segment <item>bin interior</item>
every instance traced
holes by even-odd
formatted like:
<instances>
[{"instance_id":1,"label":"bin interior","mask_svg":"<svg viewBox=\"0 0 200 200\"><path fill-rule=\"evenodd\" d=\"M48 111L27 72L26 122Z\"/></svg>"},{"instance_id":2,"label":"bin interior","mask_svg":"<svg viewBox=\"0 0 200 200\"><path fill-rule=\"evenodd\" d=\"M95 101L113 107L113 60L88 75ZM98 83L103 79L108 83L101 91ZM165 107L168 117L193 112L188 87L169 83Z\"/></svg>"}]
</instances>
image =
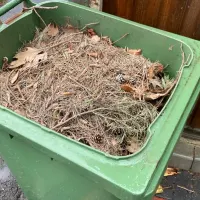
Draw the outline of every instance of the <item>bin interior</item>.
<instances>
[{"instance_id":1,"label":"bin interior","mask_svg":"<svg viewBox=\"0 0 200 200\"><path fill-rule=\"evenodd\" d=\"M163 109L160 115L148 130L149 137L146 143L142 149L134 155L123 157L113 157L71 140L20 116L0 106L0 129L1 135L0 152L9 165L28 196L35 200L43 199L52 199L50 195L53 191L47 194L45 190L49 190L53 185L57 188L60 186L48 182L33 176L35 173L47 177L46 173L56 173L56 167L61 170L58 174L63 183L70 180L70 173L74 174L75 179L81 181L81 176L85 181L85 185L89 180L96 184L94 191L98 190L101 192L94 193L97 199L150 199L167 164L167 162L180 135L181 131L199 92L199 77L197 68L195 67L198 59L193 59L198 53L199 44L192 40L161 31L116 17L71 3L61 2L46 2L39 5L50 7L57 5L59 9L51 10L38 10L38 12L46 24L53 22L61 26L66 24L68 19L73 25L81 28L90 23L98 22L99 24L92 27L98 34L108 36L114 41L118 39L125 34L130 34L115 44L121 47L127 47L135 49L141 48L145 57L149 58L153 61L159 61L167 66L166 70L171 77L175 77L183 61L183 53L181 49L181 44L184 52L185 61L187 61L179 84ZM2 59L5 55L10 61L19 48L34 37L36 27L42 28L43 24L34 12L29 11L0 32L0 67L2 64ZM25 158L29 158L31 164L34 168L35 172L31 172L28 168ZM54 166L49 166L49 157L57 160ZM65 167L69 168L67 175L68 179L61 178L65 172ZM42 191L38 187L45 183L47 184ZM42 168L35 162L34 157L40 162ZM71 189L68 193L69 197L73 196ZM17 161L19 158L23 160L20 165ZM81 188L81 184L71 182L76 185ZM73 198L76 199L84 199L81 196ZM101 193L105 195L102 198L98 197ZM183 98L178 106L178 99ZM63 195L67 186L63 187ZM26 154L22 155L24 151L30 152ZM27 177L22 177L23 172ZM185 90L184 94L180 91Z\"/></svg>"},{"instance_id":2,"label":"bin interior","mask_svg":"<svg viewBox=\"0 0 200 200\"><path fill-rule=\"evenodd\" d=\"M81 29L87 24L94 23L100 23L97 25L91 26L99 35L108 36L114 41L119 39L122 36L128 33L129 35L118 42L114 45L124 48L126 47L136 49L142 49L144 56L154 62L159 60L165 67L165 71L171 78L175 78L182 64L183 60L182 51L184 51L184 60L186 65L189 65L192 59L193 55L192 49L188 45L181 41L170 36L159 34L154 31L152 31L150 27L141 26L136 23L134 25L127 26L127 24L111 18L105 15L90 9L80 9L80 7L69 3L67 7L65 7L58 1L56 5L58 5L58 9L52 10L38 10L38 12L47 25L52 22L64 27L69 21L72 25ZM32 11L26 14L26 16L17 21L0 33L0 39L2 48L0 48L0 55L8 57L10 61L22 45L33 39L35 34L36 28L44 28L44 24L35 13L30 14ZM48 7L53 7L56 3L48 2L44 5ZM0 61L0 68L2 65L2 58ZM15 31L15 35L11 34Z\"/></svg>"}]
</instances>

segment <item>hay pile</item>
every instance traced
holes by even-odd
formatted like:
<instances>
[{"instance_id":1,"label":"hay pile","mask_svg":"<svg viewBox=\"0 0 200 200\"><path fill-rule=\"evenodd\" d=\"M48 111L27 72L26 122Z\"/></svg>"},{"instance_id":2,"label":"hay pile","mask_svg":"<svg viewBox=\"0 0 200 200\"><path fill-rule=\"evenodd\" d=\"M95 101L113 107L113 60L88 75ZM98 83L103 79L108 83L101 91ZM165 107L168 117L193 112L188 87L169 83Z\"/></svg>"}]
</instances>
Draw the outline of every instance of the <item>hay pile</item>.
<instances>
[{"instance_id":1,"label":"hay pile","mask_svg":"<svg viewBox=\"0 0 200 200\"><path fill-rule=\"evenodd\" d=\"M142 56L140 50L126 50L113 46L108 37L98 37L92 29L86 29L82 32L75 28L69 25L58 29L56 25L51 24L42 31L37 31L34 40L21 49L15 56L14 61L8 64L7 58L4 58L3 70L0 74L0 104L18 113L66 136L90 146L113 155L127 155L133 153L139 149L145 140L147 128L157 115L157 108L155 104L150 103L144 100L151 99L149 100L162 99L168 92L169 88L173 88L168 83L166 78L163 78L162 65L158 63L152 63L147 59ZM162 85L163 80L166 80L165 85ZM160 96L154 97L159 93Z\"/></svg>"}]
</instances>

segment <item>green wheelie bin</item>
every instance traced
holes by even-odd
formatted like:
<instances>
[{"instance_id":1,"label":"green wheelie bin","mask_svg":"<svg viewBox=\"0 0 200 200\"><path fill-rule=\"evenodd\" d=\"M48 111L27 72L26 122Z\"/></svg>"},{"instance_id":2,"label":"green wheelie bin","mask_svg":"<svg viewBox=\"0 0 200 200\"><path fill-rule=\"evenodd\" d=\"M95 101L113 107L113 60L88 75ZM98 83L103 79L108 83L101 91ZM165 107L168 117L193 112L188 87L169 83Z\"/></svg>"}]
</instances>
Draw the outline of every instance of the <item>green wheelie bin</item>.
<instances>
[{"instance_id":1,"label":"green wheelie bin","mask_svg":"<svg viewBox=\"0 0 200 200\"><path fill-rule=\"evenodd\" d=\"M177 84L163 109L155 120L148 129L148 138L142 149L136 153L132 155L121 157L108 155L85 145L70 139L21 116L10 110L0 105L0 154L6 162L29 200L133 200L151 200L166 168L169 159L184 127L184 125L192 109L199 94L200 88L200 42L123 19L70 2L58 0L59 1L48 1L36 5L39 6L58 6L57 9L48 10L35 8L39 14L46 23L54 22L59 25L66 25L66 18L70 18L72 24L82 27L86 24L99 22L93 27L97 33L108 36L114 41L126 33L130 33L127 37L115 44L119 47L141 48L145 56L154 61L158 60L165 65L169 65L168 72L171 77L176 77L178 70L181 75ZM0 67L2 64L2 59L6 56L10 61L22 44L33 39L36 27L42 28L43 24L37 15L31 9L21 15L8 25L4 24L0 24ZM13 0L0 9L0 15L4 14L23 1L21 0ZM187 61L183 63L182 53L180 46L182 46ZM27 7L35 5L29 0L25 1ZM173 45L173 50L168 49Z\"/></svg>"}]
</instances>

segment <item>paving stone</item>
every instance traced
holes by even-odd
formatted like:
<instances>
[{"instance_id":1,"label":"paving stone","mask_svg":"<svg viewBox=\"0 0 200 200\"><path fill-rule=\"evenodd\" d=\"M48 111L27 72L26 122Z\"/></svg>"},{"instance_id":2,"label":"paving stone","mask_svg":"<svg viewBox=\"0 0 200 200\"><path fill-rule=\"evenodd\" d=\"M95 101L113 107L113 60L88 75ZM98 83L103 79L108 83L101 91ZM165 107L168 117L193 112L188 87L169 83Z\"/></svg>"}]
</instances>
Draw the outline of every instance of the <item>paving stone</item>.
<instances>
[{"instance_id":1,"label":"paving stone","mask_svg":"<svg viewBox=\"0 0 200 200\"><path fill-rule=\"evenodd\" d=\"M186 170L190 170L191 166L192 166L194 151L194 145L190 144L187 139L181 138L179 142L177 144L173 154L168 164L169 166L173 166L173 167L182 169Z\"/></svg>"},{"instance_id":2,"label":"paving stone","mask_svg":"<svg viewBox=\"0 0 200 200\"><path fill-rule=\"evenodd\" d=\"M195 158L191 169L193 172L200 173L200 147L196 146L195 147Z\"/></svg>"}]
</instances>

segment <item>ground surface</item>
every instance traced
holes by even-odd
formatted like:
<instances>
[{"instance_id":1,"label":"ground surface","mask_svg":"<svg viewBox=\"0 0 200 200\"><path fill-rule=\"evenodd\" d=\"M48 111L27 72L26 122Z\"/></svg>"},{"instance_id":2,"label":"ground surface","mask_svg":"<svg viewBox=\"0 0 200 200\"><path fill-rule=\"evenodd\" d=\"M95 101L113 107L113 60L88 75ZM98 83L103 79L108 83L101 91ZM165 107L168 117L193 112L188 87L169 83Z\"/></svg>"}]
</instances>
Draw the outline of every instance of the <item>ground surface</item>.
<instances>
[{"instance_id":1,"label":"ground surface","mask_svg":"<svg viewBox=\"0 0 200 200\"><path fill-rule=\"evenodd\" d=\"M26 199L23 194L21 190L17 184L15 180L15 179L11 173L9 169L2 159L0 157L0 200L26 200Z\"/></svg>"},{"instance_id":2,"label":"ground surface","mask_svg":"<svg viewBox=\"0 0 200 200\"><path fill-rule=\"evenodd\" d=\"M179 174L174 176L164 177L163 180L161 184L164 189L164 191L162 194L156 195L159 197L164 198L160 200L199 200L200 198L200 175L198 174L191 173L187 171L183 171L182 169Z\"/></svg>"}]
</instances>

